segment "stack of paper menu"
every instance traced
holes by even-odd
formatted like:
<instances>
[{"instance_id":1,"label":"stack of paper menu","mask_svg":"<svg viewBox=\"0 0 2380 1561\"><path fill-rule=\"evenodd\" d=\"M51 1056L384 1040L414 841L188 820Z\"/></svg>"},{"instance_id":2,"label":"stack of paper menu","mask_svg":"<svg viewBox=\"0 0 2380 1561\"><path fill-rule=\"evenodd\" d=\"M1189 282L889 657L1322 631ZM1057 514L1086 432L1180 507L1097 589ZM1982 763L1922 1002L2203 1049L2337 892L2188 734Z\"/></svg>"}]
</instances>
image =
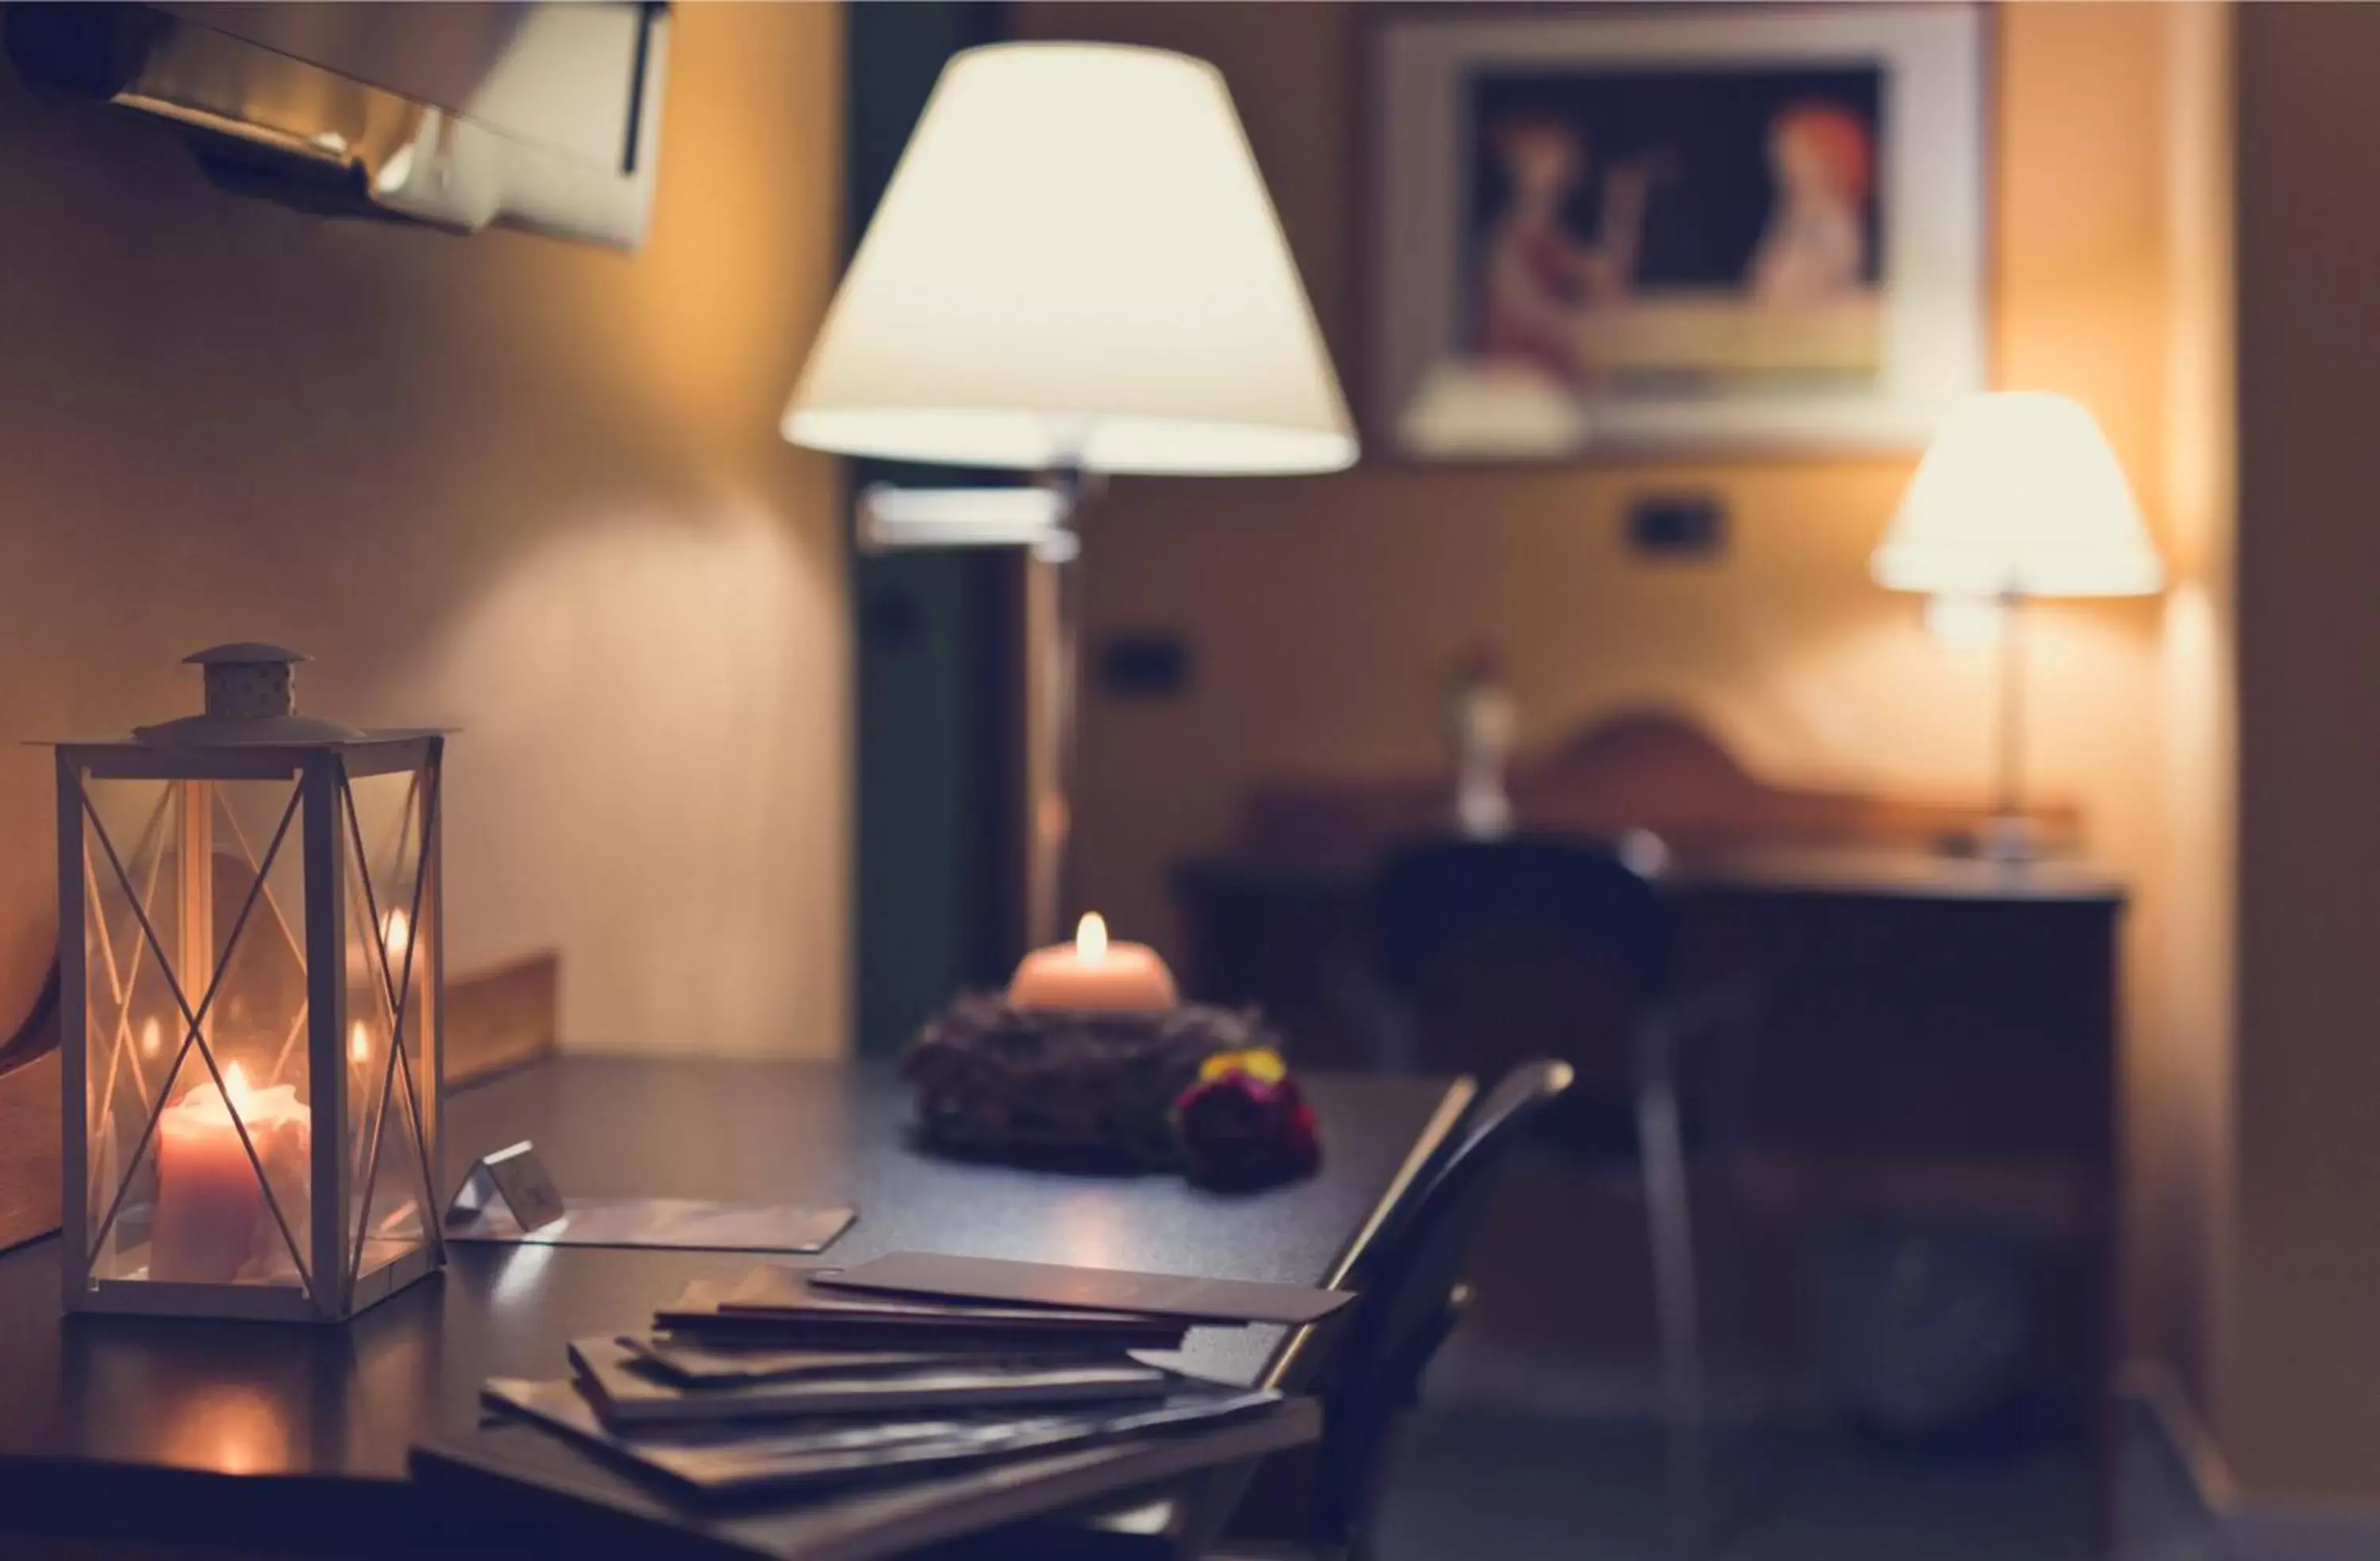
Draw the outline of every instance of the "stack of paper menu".
<instances>
[{"instance_id":1,"label":"stack of paper menu","mask_svg":"<svg viewBox=\"0 0 2380 1561\"><path fill-rule=\"evenodd\" d=\"M853 1485L969 1465L1165 1438L1280 1411L1279 1393L1199 1382L1135 1357L1133 1351L1178 1349L1190 1327L1317 1319L1349 1299L1341 1292L897 1253L850 1272L763 1264L729 1285L693 1284L657 1310L650 1331L575 1340L567 1380L491 1380L483 1397L693 1496L714 1498Z\"/></svg>"}]
</instances>

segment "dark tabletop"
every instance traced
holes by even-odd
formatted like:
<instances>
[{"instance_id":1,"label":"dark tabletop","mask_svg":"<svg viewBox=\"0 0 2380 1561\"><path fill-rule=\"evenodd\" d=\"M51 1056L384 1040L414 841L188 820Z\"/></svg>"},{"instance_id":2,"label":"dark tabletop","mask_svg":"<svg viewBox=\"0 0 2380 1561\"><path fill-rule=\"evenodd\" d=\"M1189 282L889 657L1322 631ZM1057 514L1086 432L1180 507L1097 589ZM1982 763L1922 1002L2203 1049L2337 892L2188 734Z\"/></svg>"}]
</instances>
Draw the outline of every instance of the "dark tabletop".
<instances>
[{"instance_id":1,"label":"dark tabletop","mask_svg":"<svg viewBox=\"0 0 2380 1561\"><path fill-rule=\"evenodd\" d=\"M690 1277L734 1277L757 1260L745 1255L453 1244L448 1269L341 1326L62 1316L55 1237L0 1257L0 1526L252 1543L318 1518L358 1526L401 1520L407 1451L415 1441L474 1424L480 1382L488 1375L561 1375L569 1337L638 1326ZM828 1254L842 1261L907 1248L1313 1284L1326 1281L1447 1105L1445 1081L1322 1076L1306 1081L1327 1145L1324 1169L1311 1180L1251 1195L1205 1192L1169 1176L1088 1177L953 1163L919 1155L905 1142L905 1096L887 1071L828 1064L578 1059L535 1067L450 1096L445 1184L480 1155L523 1138L532 1139L568 1194L665 1195L857 1206L859 1219ZM1254 1383L1283 1342L1283 1329L1197 1330L1184 1362L1202 1374Z\"/></svg>"}]
</instances>

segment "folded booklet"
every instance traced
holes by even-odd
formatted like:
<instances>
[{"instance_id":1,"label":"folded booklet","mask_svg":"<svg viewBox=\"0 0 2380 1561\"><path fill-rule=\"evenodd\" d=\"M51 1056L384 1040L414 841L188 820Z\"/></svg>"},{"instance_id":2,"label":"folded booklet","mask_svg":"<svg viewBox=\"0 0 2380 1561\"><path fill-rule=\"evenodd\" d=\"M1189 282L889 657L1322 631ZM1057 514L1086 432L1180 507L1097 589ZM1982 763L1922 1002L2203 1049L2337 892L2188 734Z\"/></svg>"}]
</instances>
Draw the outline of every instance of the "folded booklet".
<instances>
[{"instance_id":1,"label":"folded booklet","mask_svg":"<svg viewBox=\"0 0 2380 1561\"><path fill-rule=\"evenodd\" d=\"M782 1488L821 1487L1062 1448L1118 1444L1195 1430L1279 1411L1285 1402L1279 1393L1184 1383L1162 1398L1127 1405L1031 1412L986 1410L956 1414L802 1420L773 1426L749 1424L655 1427L623 1433L606 1428L588 1398L570 1382L492 1379L483 1385L482 1397L489 1405L524 1414L692 1493L719 1497Z\"/></svg>"},{"instance_id":2,"label":"folded booklet","mask_svg":"<svg viewBox=\"0 0 2380 1561\"><path fill-rule=\"evenodd\" d=\"M728 1386L688 1386L664 1377L635 1350L613 1338L590 1338L573 1342L569 1353L581 1387L606 1424L615 1430L642 1424L777 1419L814 1415L960 1410L998 1405L1075 1403L1160 1397L1182 1380L1171 1373L1120 1358L1109 1362L1054 1365L957 1359L923 1368L830 1376L815 1374Z\"/></svg>"},{"instance_id":3,"label":"folded booklet","mask_svg":"<svg viewBox=\"0 0 2380 1561\"><path fill-rule=\"evenodd\" d=\"M1164 1316L1197 1323L1304 1325L1331 1313L1355 1298L1354 1292L1288 1284L1160 1274L900 1251L843 1269L814 1271L819 1285L846 1297L931 1297L948 1303L1004 1303L1012 1307Z\"/></svg>"},{"instance_id":4,"label":"folded booklet","mask_svg":"<svg viewBox=\"0 0 2380 1561\"><path fill-rule=\"evenodd\" d=\"M703 1344L735 1342L785 1346L844 1345L878 1349L905 1347L996 1351L1073 1351L1178 1349L1185 1330L1183 1323L1113 1311L1000 1306L824 1292L810 1283L814 1271L773 1264L756 1269L724 1293L698 1282L656 1313L656 1324L674 1336Z\"/></svg>"},{"instance_id":5,"label":"folded booklet","mask_svg":"<svg viewBox=\"0 0 2380 1561\"><path fill-rule=\"evenodd\" d=\"M724 1386L796 1379L807 1376L860 1374L874 1372L895 1372L949 1362L952 1352L937 1349L786 1349L707 1345L668 1335L622 1335L614 1340L662 1377L686 1386Z\"/></svg>"}]
</instances>

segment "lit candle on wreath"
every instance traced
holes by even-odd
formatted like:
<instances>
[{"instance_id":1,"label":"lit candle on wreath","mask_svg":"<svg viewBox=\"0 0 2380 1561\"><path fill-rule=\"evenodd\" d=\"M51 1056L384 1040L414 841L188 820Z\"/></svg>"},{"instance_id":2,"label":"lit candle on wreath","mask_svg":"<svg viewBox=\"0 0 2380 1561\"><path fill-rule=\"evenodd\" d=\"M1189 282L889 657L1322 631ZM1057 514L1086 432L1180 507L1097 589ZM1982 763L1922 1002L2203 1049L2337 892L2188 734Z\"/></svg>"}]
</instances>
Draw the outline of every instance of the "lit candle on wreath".
<instances>
[{"instance_id":1,"label":"lit candle on wreath","mask_svg":"<svg viewBox=\"0 0 2380 1561\"><path fill-rule=\"evenodd\" d=\"M1009 1007L1021 1011L1067 1011L1117 1013L1157 1013L1177 1009L1180 1001L1174 977L1161 958L1146 943L1111 942L1103 916L1092 912L1081 917L1074 942L1032 950L1020 963L1006 991Z\"/></svg>"},{"instance_id":2,"label":"lit candle on wreath","mask_svg":"<svg viewBox=\"0 0 2380 1561\"><path fill-rule=\"evenodd\" d=\"M1281 1059L1280 1037L1256 1010L1182 1001L1172 974L1157 952L1144 944L1111 941L1103 917L1084 915L1073 942L1035 950L1021 962L1005 991L964 992L927 1022L904 1054L901 1071L916 1091L918 1133L927 1145L968 1156L1030 1160L1097 1161L1177 1170L1219 1184L1249 1185L1305 1173L1319 1156L1314 1119Z\"/></svg>"}]
</instances>

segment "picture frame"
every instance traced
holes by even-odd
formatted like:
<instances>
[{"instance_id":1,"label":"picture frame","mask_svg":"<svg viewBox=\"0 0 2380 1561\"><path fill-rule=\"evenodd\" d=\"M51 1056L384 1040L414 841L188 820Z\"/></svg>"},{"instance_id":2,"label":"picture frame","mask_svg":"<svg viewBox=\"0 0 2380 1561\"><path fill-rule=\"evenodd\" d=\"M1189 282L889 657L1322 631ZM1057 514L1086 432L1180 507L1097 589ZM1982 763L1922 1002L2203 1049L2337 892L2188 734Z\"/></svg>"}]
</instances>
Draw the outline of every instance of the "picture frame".
<instances>
[{"instance_id":1,"label":"picture frame","mask_svg":"<svg viewBox=\"0 0 2380 1561\"><path fill-rule=\"evenodd\" d=\"M1430 11L1386 15L1368 34L1370 345L1362 398L1370 447L1419 461L1548 461L1616 454L1867 453L1920 449L1949 404L1986 384L1986 21L1978 6L1866 4L1827 7Z\"/></svg>"}]
</instances>

